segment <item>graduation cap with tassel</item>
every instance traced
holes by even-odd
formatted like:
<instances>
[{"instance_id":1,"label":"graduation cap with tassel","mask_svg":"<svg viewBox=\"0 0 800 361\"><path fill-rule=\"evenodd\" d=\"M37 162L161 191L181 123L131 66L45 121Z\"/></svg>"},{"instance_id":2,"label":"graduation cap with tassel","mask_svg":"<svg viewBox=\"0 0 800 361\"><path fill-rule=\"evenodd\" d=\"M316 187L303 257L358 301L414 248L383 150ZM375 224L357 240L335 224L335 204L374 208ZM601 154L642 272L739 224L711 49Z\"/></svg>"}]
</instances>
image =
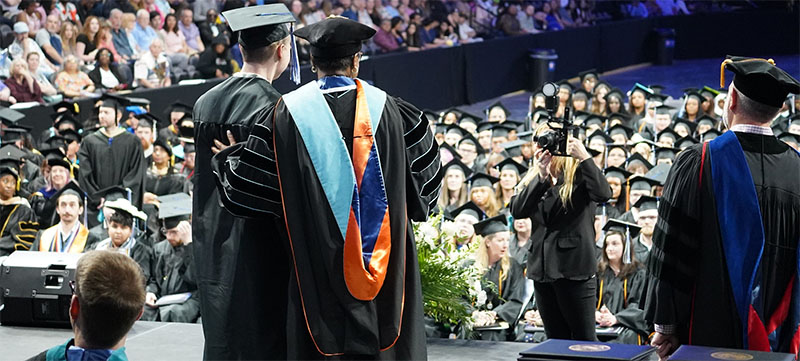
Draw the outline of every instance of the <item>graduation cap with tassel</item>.
<instances>
[{"instance_id":1,"label":"graduation cap with tassel","mask_svg":"<svg viewBox=\"0 0 800 361\"><path fill-rule=\"evenodd\" d=\"M623 253L623 263L628 264L632 263L631 248L632 248L631 233L631 229L638 231L641 227L635 224L615 219L611 219L604 225L603 230L606 232L617 232L623 235L625 239L625 249ZM604 246L603 242L601 239L600 249Z\"/></svg>"},{"instance_id":2,"label":"graduation cap with tassel","mask_svg":"<svg viewBox=\"0 0 800 361\"><path fill-rule=\"evenodd\" d=\"M299 85L301 80L297 50L294 25L297 20L285 5L281 3L274 4L244 7L222 12L232 31L239 32L239 45L248 50L266 47L273 43L289 36L291 43L290 78L295 84Z\"/></svg>"}]
</instances>

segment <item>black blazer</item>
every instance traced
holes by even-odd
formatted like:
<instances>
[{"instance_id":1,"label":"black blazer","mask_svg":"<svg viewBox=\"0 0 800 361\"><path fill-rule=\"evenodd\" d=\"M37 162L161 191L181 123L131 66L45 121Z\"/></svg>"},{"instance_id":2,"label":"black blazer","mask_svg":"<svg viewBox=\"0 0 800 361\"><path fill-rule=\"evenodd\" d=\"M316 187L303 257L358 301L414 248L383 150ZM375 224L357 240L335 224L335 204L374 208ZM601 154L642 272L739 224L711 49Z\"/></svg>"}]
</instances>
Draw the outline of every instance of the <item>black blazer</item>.
<instances>
[{"instance_id":1,"label":"black blazer","mask_svg":"<svg viewBox=\"0 0 800 361\"><path fill-rule=\"evenodd\" d=\"M97 66L87 74L94 84L97 89L106 89L102 84L101 79L102 81L102 75L101 77L99 66ZM127 80L125 76L123 76L119 70L118 66L115 64L110 64L109 68L112 74L116 77L120 84L127 84Z\"/></svg>"},{"instance_id":2,"label":"black blazer","mask_svg":"<svg viewBox=\"0 0 800 361\"><path fill-rule=\"evenodd\" d=\"M551 281L559 279L584 280L591 278L596 272L594 219L597 203L605 202L612 196L612 192L602 172L590 158L580 163L576 171L571 200L571 205L564 206L559 195L563 182L561 177L554 187L549 181L542 183L537 175L522 192L512 198L509 207L514 218L531 218L535 232L532 235L527 263L527 276L535 281Z\"/></svg>"}]
</instances>

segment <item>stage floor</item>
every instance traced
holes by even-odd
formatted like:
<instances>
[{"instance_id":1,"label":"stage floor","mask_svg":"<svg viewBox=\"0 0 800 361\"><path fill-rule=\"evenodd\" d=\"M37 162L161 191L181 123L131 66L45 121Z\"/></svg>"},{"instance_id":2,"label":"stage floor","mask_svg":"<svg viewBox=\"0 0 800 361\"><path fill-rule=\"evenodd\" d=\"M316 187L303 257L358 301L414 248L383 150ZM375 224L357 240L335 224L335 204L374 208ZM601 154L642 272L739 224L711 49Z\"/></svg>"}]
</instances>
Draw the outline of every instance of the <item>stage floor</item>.
<instances>
[{"instance_id":1,"label":"stage floor","mask_svg":"<svg viewBox=\"0 0 800 361\"><path fill-rule=\"evenodd\" d=\"M127 354L131 360L167 360L174 361L191 360L202 360L203 336L201 325L193 324L146 322L140 321L135 324L128 336L126 347ZM428 359L432 361L447 360L468 360L479 359L489 361L501 361L516 360L520 351L530 348L532 344L508 342L496 342L468 340L428 339ZM0 326L0 348L3 360L25 360L51 347L62 343L72 337L72 331L68 329L58 329Z\"/></svg>"}]
</instances>

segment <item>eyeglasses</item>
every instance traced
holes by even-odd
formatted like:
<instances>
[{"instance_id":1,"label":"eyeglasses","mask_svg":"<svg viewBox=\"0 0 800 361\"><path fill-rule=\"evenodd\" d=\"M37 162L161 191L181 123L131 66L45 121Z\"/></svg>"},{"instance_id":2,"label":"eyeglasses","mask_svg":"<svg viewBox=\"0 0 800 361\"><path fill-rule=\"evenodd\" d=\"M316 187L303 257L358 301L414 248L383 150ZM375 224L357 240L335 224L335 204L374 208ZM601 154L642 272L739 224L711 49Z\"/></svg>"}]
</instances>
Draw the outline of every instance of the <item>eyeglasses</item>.
<instances>
[{"instance_id":1,"label":"eyeglasses","mask_svg":"<svg viewBox=\"0 0 800 361\"><path fill-rule=\"evenodd\" d=\"M71 289L72 294L76 294L75 293L76 284L74 280L70 280L72 281L69 281L69 285Z\"/></svg>"}]
</instances>

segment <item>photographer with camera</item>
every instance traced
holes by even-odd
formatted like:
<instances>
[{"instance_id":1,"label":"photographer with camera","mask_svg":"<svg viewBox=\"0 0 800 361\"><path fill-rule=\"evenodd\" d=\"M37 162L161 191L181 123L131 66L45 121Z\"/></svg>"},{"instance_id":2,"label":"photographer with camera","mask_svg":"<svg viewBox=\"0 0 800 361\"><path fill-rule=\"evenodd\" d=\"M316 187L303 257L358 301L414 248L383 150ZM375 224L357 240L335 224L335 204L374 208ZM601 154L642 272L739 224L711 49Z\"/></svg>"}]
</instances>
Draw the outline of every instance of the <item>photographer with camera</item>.
<instances>
[{"instance_id":1,"label":"photographer with camera","mask_svg":"<svg viewBox=\"0 0 800 361\"><path fill-rule=\"evenodd\" d=\"M527 276L534 281L535 296L548 338L583 340L596 340L595 323L596 282L594 278L597 268L594 246L595 232L593 227L595 210L598 203L606 202L613 194L602 172L593 162L590 154L579 140L568 134L574 128L569 120L552 118L556 106L549 107L551 118L536 129L535 165L517 187L517 194L510 202L511 215L516 219L531 218L535 228L543 229L532 234L527 265ZM548 99L548 105L555 104L554 99Z\"/></svg>"}]
</instances>

